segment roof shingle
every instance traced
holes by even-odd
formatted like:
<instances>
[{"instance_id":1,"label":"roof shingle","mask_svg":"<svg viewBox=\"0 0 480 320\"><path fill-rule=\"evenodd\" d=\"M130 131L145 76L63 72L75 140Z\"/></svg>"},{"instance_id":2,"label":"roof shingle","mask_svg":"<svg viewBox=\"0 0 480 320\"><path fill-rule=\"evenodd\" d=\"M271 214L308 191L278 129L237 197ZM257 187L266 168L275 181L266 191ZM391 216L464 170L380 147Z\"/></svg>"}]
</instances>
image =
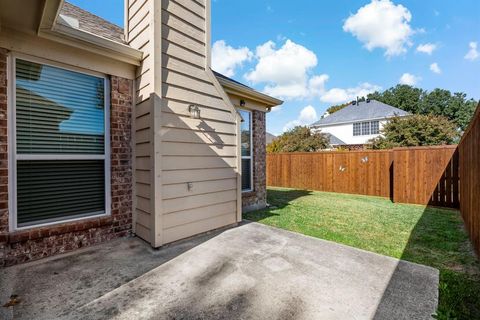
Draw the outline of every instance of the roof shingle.
<instances>
[{"instance_id":1,"label":"roof shingle","mask_svg":"<svg viewBox=\"0 0 480 320\"><path fill-rule=\"evenodd\" d=\"M370 100L370 102L360 102L355 105L351 104L344 108L330 115L319 120L310 126L315 126L333 125L339 123L344 123L368 120L377 119L382 119L391 118L395 116L406 116L410 114L405 111L383 103L375 100Z\"/></svg>"},{"instance_id":2,"label":"roof shingle","mask_svg":"<svg viewBox=\"0 0 480 320\"><path fill-rule=\"evenodd\" d=\"M120 27L76 6L64 1L63 7L61 9L57 23L91 33L101 37L103 37L116 42L124 44L124 30Z\"/></svg>"}]
</instances>

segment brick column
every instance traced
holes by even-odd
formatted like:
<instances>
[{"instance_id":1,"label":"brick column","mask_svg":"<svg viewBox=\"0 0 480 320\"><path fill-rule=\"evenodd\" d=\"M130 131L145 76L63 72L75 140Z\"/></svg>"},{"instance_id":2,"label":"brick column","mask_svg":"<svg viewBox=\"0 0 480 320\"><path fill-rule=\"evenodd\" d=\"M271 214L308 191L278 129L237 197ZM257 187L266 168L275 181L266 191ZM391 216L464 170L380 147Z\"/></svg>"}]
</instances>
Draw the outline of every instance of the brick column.
<instances>
[{"instance_id":1,"label":"brick column","mask_svg":"<svg viewBox=\"0 0 480 320\"><path fill-rule=\"evenodd\" d=\"M112 203L112 214L114 221L114 232L119 236L130 234L132 227L132 132L132 114L133 92L133 82L130 80L112 76L111 81L111 181Z\"/></svg>"},{"instance_id":2,"label":"brick column","mask_svg":"<svg viewBox=\"0 0 480 320\"><path fill-rule=\"evenodd\" d=\"M1 267L5 252L6 244L8 237L9 214L8 209L8 160L7 115L7 50L0 48L0 265Z\"/></svg>"},{"instance_id":3,"label":"brick column","mask_svg":"<svg viewBox=\"0 0 480 320\"><path fill-rule=\"evenodd\" d=\"M260 209L266 207L266 114L263 112L254 110L252 111L253 151L253 191L245 193L243 193L242 200L242 206L244 212Z\"/></svg>"}]
</instances>

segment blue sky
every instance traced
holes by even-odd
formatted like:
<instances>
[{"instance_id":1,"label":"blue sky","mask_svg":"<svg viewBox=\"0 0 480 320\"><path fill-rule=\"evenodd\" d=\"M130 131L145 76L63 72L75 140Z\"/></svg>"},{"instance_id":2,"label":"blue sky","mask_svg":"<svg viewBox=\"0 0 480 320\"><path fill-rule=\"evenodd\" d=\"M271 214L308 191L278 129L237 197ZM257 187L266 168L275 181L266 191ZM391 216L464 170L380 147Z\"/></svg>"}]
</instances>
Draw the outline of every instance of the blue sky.
<instances>
[{"instance_id":1,"label":"blue sky","mask_svg":"<svg viewBox=\"0 0 480 320\"><path fill-rule=\"evenodd\" d=\"M286 101L284 105L267 116L267 131L278 134L294 125L311 123L323 113L328 106L346 101L357 95L361 95L377 89L386 89L400 82L414 85L429 90L438 87L454 91L463 91L471 98L480 100L480 0L440 1L436 0L410 1L349 0L325 1L304 0L288 1L243 0L212 0L212 35L214 68L261 91L278 96ZM123 0L75 0L70 1L119 25L123 25Z\"/></svg>"}]
</instances>

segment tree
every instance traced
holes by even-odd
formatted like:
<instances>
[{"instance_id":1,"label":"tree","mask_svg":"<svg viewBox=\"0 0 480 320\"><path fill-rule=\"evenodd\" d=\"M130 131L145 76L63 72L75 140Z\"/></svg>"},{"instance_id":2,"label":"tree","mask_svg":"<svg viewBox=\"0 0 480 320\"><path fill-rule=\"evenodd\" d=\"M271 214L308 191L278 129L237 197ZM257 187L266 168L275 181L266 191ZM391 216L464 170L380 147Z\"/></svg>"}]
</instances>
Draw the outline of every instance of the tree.
<instances>
[{"instance_id":1,"label":"tree","mask_svg":"<svg viewBox=\"0 0 480 320\"><path fill-rule=\"evenodd\" d=\"M459 132L456 127L456 125L444 117L431 115L414 115L407 117L395 117L385 125L381 131L382 135L369 141L373 149L387 149L399 147L426 146L452 144L458 141L459 137Z\"/></svg>"},{"instance_id":2,"label":"tree","mask_svg":"<svg viewBox=\"0 0 480 320\"><path fill-rule=\"evenodd\" d=\"M346 107L351 103L349 102L343 104L330 106L326 111L327 112L330 114L332 114Z\"/></svg>"},{"instance_id":3,"label":"tree","mask_svg":"<svg viewBox=\"0 0 480 320\"><path fill-rule=\"evenodd\" d=\"M267 147L267 153L292 152L314 152L329 147L329 140L325 134L318 132L312 132L307 126L297 126L274 139Z\"/></svg>"},{"instance_id":4,"label":"tree","mask_svg":"<svg viewBox=\"0 0 480 320\"><path fill-rule=\"evenodd\" d=\"M395 87L393 87L381 93L377 92L368 95L368 99L373 99L414 114L423 114L421 107L421 103L426 93L424 90L407 85L398 85Z\"/></svg>"},{"instance_id":5,"label":"tree","mask_svg":"<svg viewBox=\"0 0 480 320\"><path fill-rule=\"evenodd\" d=\"M347 102L343 104L330 106L326 111L327 112L330 114L332 114L346 107L351 104L351 102ZM362 97L357 100L360 102L362 102L366 100L366 98L364 97Z\"/></svg>"},{"instance_id":6,"label":"tree","mask_svg":"<svg viewBox=\"0 0 480 320\"><path fill-rule=\"evenodd\" d=\"M368 98L374 99L414 114L429 115L427 114L442 116L455 123L460 130L465 130L469 123L475 111L476 103L473 99L468 100L465 93L452 93L447 90L437 88L430 92L425 90L407 85L398 85L381 93L377 92L368 95Z\"/></svg>"}]
</instances>

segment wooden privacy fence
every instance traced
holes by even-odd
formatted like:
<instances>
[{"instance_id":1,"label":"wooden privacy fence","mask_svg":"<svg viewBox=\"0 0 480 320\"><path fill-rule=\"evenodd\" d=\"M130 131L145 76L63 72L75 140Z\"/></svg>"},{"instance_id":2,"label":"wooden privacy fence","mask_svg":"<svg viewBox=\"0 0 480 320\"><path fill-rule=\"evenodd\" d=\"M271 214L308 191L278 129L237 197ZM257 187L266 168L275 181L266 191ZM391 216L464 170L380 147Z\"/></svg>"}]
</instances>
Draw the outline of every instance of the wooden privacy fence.
<instances>
[{"instance_id":1,"label":"wooden privacy fence","mask_svg":"<svg viewBox=\"0 0 480 320\"><path fill-rule=\"evenodd\" d=\"M348 151L344 152L292 153L267 154L267 185L271 186L295 188L323 191L389 197L395 202L442 206L446 207L459 208L459 189L458 156L456 152L456 146L442 146L438 147L400 148L389 150Z\"/></svg>"},{"instance_id":2,"label":"wooden privacy fence","mask_svg":"<svg viewBox=\"0 0 480 320\"><path fill-rule=\"evenodd\" d=\"M306 189L322 191L358 194L386 197L390 197L391 169L393 157L391 151L349 151L345 152L296 153L267 154L267 185L273 186Z\"/></svg>"},{"instance_id":3,"label":"wooden privacy fence","mask_svg":"<svg viewBox=\"0 0 480 320\"><path fill-rule=\"evenodd\" d=\"M459 208L459 159L457 150L457 146L440 146L438 147L420 147L393 149L393 155L394 170L393 199L394 202L403 203L426 204L435 206L455 208Z\"/></svg>"},{"instance_id":4,"label":"wooden privacy fence","mask_svg":"<svg viewBox=\"0 0 480 320\"><path fill-rule=\"evenodd\" d=\"M460 182L460 189L461 193L460 202L460 208L465 225L478 255L480 255L480 103L473 119L466 131L459 145Z\"/></svg>"}]
</instances>

